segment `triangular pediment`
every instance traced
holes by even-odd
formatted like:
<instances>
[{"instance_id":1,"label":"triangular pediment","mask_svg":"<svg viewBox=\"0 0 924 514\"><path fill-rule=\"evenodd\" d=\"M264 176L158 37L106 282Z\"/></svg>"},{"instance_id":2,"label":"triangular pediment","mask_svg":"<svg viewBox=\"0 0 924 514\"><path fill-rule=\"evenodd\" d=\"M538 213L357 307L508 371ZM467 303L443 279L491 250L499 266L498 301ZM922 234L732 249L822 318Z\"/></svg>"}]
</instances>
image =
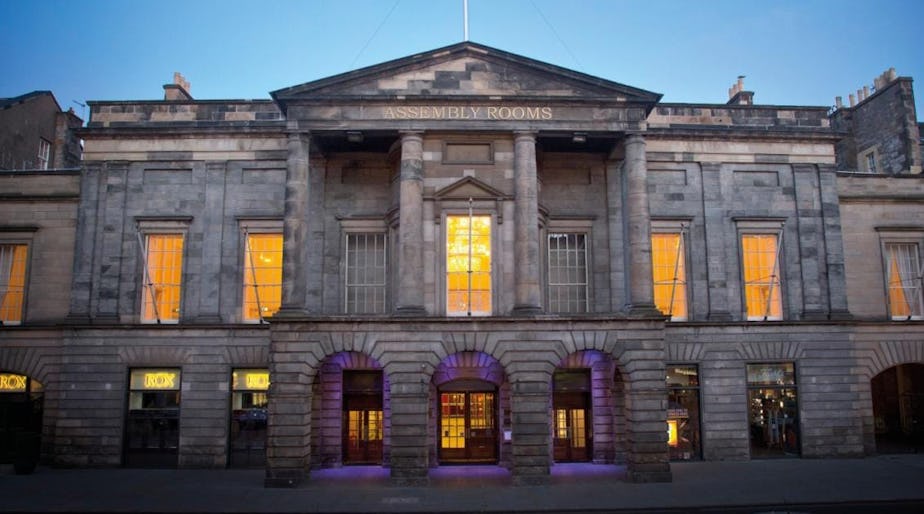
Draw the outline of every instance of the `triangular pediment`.
<instances>
[{"instance_id":1,"label":"triangular pediment","mask_svg":"<svg viewBox=\"0 0 924 514\"><path fill-rule=\"evenodd\" d=\"M661 98L659 94L628 86L470 42L466 42L272 92L272 97L284 107L287 103L319 101L429 98L478 98L527 100L532 99L557 100L578 99L653 105Z\"/></svg>"},{"instance_id":2,"label":"triangular pediment","mask_svg":"<svg viewBox=\"0 0 924 514\"><path fill-rule=\"evenodd\" d=\"M434 193L434 198L441 200L487 199L500 199L507 196L500 191L473 177L466 177L446 187L439 190Z\"/></svg>"}]
</instances>

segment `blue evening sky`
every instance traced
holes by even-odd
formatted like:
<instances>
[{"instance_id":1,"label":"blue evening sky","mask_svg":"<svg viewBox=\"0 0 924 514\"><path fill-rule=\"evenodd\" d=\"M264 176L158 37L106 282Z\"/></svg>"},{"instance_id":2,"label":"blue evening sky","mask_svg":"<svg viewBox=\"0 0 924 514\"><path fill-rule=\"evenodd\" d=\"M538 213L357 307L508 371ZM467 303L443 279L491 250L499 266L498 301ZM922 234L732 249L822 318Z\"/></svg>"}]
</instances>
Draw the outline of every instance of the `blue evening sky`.
<instances>
[{"instance_id":1,"label":"blue evening sky","mask_svg":"<svg viewBox=\"0 0 924 514\"><path fill-rule=\"evenodd\" d=\"M0 74L0 97L16 96L37 89L52 90L62 107L83 111L76 101L162 99L162 85L171 82L174 70L182 72L191 84L191 94L198 99L269 98L268 92L459 42L463 39L461 0L0 0L0 48L5 61ZM924 0L634 0L469 0L470 40L549 63L663 94L667 102L725 103L729 88L740 74L759 104L831 106L836 95L846 97L891 66L901 75L918 78L917 110L924 110L924 27Z\"/></svg>"}]
</instances>

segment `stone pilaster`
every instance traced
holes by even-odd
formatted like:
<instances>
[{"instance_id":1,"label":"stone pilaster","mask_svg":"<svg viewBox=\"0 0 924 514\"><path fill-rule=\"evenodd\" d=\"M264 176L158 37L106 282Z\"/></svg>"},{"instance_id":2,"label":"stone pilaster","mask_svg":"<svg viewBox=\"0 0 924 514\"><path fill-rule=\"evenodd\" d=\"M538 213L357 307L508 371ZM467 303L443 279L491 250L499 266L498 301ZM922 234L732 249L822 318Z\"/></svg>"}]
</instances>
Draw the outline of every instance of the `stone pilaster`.
<instances>
[{"instance_id":1,"label":"stone pilaster","mask_svg":"<svg viewBox=\"0 0 924 514\"><path fill-rule=\"evenodd\" d=\"M400 191L399 210L399 285L395 310L397 314L410 316L425 315L422 274L423 270L423 161L422 138L420 132L403 132L401 138Z\"/></svg>"},{"instance_id":2,"label":"stone pilaster","mask_svg":"<svg viewBox=\"0 0 924 514\"><path fill-rule=\"evenodd\" d=\"M308 276L308 255L307 250L309 230L309 152L310 139L308 134L300 132L291 132L288 137L288 151L284 211L283 236L283 278L281 308L277 315L306 313L308 309L307 300Z\"/></svg>"},{"instance_id":3,"label":"stone pilaster","mask_svg":"<svg viewBox=\"0 0 924 514\"><path fill-rule=\"evenodd\" d=\"M801 318L805 320L821 320L827 318L827 309L822 300L827 296L827 283L821 278L825 276L825 263L821 257L824 253L823 230L820 203L820 193L815 166L810 164L795 164L793 168L799 244L799 256L801 272L802 298L802 309Z\"/></svg>"},{"instance_id":4,"label":"stone pilaster","mask_svg":"<svg viewBox=\"0 0 924 514\"><path fill-rule=\"evenodd\" d=\"M203 227L201 271L200 277L198 315L196 321L204 323L220 323L219 305L221 277L222 237L222 227L224 220L224 201L226 161L211 161L206 163L205 176L205 201Z\"/></svg>"},{"instance_id":5,"label":"stone pilaster","mask_svg":"<svg viewBox=\"0 0 924 514\"><path fill-rule=\"evenodd\" d=\"M832 166L819 166L819 183L826 267L829 313L830 319L852 319L847 300L843 235L839 207L839 202L836 173Z\"/></svg>"},{"instance_id":6,"label":"stone pilaster","mask_svg":"<svg viewBox=\"0 0 924 514\"><path fill-rule=\"evenodd\" d=\"M119 319L120 309L119 303L120 293L120 274L123 257L123 235L125 231L125 211L127 195L128 162L109 162L105 169L104 187L106 192L102 207L103 222L105 227L102 233L98 254L99 281L96 318L101 321L114 322ZM136 254L140 263L143 259L142 250L135 241ZM137 227L129 227L130 234L136 231ZM140 278L137 282L137 288L142 287Z\"/></svg>"},{"instance_id":7,"label":"stone pilaster","mask_svg":"<svg viewBox=\"0 0 924 514\"><path fill-rule=\"evenodd\" d=\"M627 381L625 404L627 460L627 479L631 482L668 482L672 480L669 461L669 452L666 427L668 402L665 378L665 346L662 333L651 332L652 339L634 341L627 343L625 352L620 357Z\"/></svg>"},{"instance_id":8,"label":"stone pilaster","mask_svg":"<svg viewBox=\"0 0 924 514\"><path fill-rule=\"evenodd\" d=\"M515 286L515 299L513 315L532 315L542 312L540 280L539 238L538 221L538 189L536 155L536 138L534 132L516 132L514 154L515 220L514 230Z\"/></svg>"},{"instance_id":9,"label":"stone pilaster","mask_svg":"<svg viewBox=\"0 0 924 514\"><path fill-rule=\"evenodd\" d=\"M551 378L546 375L539 376L535 373L524 373L512 376L511 392L513 457L513 482L518 485L541 485L549 482L551 459L551 423L549 403Z\"/></svg>"},{"instance_id":10,"label":"stone pilaster","mask_svg":"<svg viewBox=\"0 0 924 514\"><path fill-rule=\"evenodd\" d=\"M651 254L651 225L647 187L647 170L646 147L644 138L637 134L629 134L624 141L625 151L624 171L626 191L626 232L629 254L628 258L629 272L628 276L629 292L627 311L633 315L661 315L654 305Z\"/></svg>"},{"instance_id":11,"label":"stone pilaster","mask_svg":"<svg viewBox=\"0 0 924 514\"><path fill-rule=\"evenodd\" d=\"M607 215L608 233L609 256L610 308L611 312L617 312L627 303L626 296L626 275L624 237L623 206L622 196L623 188L621 168L620 162L616 160L607 161L606 174Z\"/></svg>"},{"instance_id":12,"label":"stone pilaster","mask_svg":"<svg viewBox=\"0 0 924 514\"><path fill-rule=\"evenodd\" d=\"M73 267L73 273L68 320L75 322L88 322L90 317L91 293L93 273L93 261L96 250L95 245L97 229L97 212L99 201L101 172L99 163L86 163L81 171L80 196L77 216L76 239Z\"/></svg>"},{"instance_id":13,"label":"stone pilaster","mask_svg":"<svg viewBox=\"0 0 924 514\"><path fill-rule=\"evenodd\" d=\"M720 163L701 163L704 227L705 239L708 303L708 321L730 321L731 317L728 305L728 291L726 263L727 261L725 245L728 219L725 214L722 186L721 167Z\"/></svg>"},{"instance_id":14,"label":"stone pilaster","mask_svg":"<svg viewBox=\"0 0 924 514\"><path fill-rule=\"evenodd\" d=\"M392 484L400 486L414 486L427 485L429 481L428 434L428 417L429 381L427 375L412 373L391 374L390 388L391 428L391 438L390 468Z\"/></svg>"}]
</instances>

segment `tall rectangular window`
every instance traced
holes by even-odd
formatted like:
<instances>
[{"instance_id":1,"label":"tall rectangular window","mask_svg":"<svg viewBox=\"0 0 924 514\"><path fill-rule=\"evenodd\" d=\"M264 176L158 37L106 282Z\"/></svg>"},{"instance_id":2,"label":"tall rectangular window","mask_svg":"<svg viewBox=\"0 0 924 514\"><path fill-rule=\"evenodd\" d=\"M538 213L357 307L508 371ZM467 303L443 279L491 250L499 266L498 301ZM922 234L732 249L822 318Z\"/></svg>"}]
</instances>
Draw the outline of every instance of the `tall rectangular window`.
<instances>
[{"instance_id":1,"label":"tall rectangular window","mask_svg":"<svg viewBox=\"0 0 924 514\"><path fill-rule=\"evenodd\" d=\"M884 244L885 251L888 288L889 310L892 319L921 319L924 314L924 308L922 300L922 280L921 267L918 243L895 242Z\"/></svg>"},{"instance_id":2,"label":"tall rectangular window","mask_svg":"<svg viewBox=\"0 0 924 514\"><path fill-rule=\"evenodd\" d=\"M26 274L27 254L28 248L27 244L1 244L0 249L0 321L4 324L20 324L22 321Z\"/></svg>"},{"instance_id":3,"label":"tall rectangular window","mask_svg":"<svg viewBox=\"0 0 924 514\"><path fill-rule=\"evenodd\" d=\"M588 290L586 234L580 233L549 233L548 238L548 306L550 312L563 313L582 313L588 311Z\"/></svg>"},{"instance_id":4,"label":"tall rectangular window","mask_svg":"<svg viewBox=\"0 0 924 514\"><path fill-rule=\"evenodd\" d=\"M492 314L491 279L492 254L491 249L491 216L452 215L447 217L447 244L446 248L447 264L447 315L454 316L479 315L488 315Z\"/></svg>"},{"instance_id":5,"label":"tall rectangular window","mask_svg":"<svg viewBox=\"0 0 924 514\"><path fill-rule=\"evenodd\" d=\"M278 233L245 233L245 252L243 286L243 320L251 322L261 322L265 318L273 315L279 310L281 302L282 274L283 236Z\"/></svg>"},{"instance_id":6,"label":"tall rectangular window","mask_svg":"<svg viewBox=\"0 0 924 514\"><path fill-rule=\"evenodd\" d=\"M180 311L181 287L183 256L184 234L147 234L145 238L145 260L144 281L142 295L142 322L173 323L179 321Z\"/></svg>"},{"instance_id":7,"label":"tall rectangular window","mask_svg":"<svg viewBox=\"0 0 924 514\"><path fill-rule=\"evenodd\" d=\"M741 238L742 250L742 264L744 284L744 295L748 320L782 320L782 300L780 274L779 243L777 234L743 234Z\"/></svg>"},{"instance_id":8,"label":"tall rectangular window","mask_svg":"<svg viewBox=\"0 0 924 514\"><path fill-rule=\"evenodd\" d=\"M352 314L381 314L386 312L386 272L387 268L386 237L385 233L348 233L346 237L345 292L345 312Z\"/></svg>"},{"instance_id":9,"label":"tall rectangular window","mask_svg":"<svg viewBox=\"0 0 924 514\"><path fill-rule=\"evenodd\" d=\"M798 399L794 365L793 362L746 364L748 399L748 410L751 458L787 456L798 456L801 448L799 440L800 435Z\"/></svg>"},{"instance_id":10,"label":"tall rectangular window","mask_svg":"<svg viewBox=\"0 0 924 514\"><path fill-rule=\"evenodd\" d=\"M660 311L675 321L688 319L687 294L687 285L685 265L685 252L683 234L679 232L665 233L657 233L653 232L651 236L652 242L652 267L655 304Z\"/></svg>"},{"instance_id":11,"label":"tall rectangular window","mask_svg":"<svg viewBox=\"0 0 924 514\"><path fill-rule=\"evenodd\" d=\"M38 169L43 170L48 169L49 165L51 144L44 139L40 139L38 157L37 155Z\"/></svg>"},{"instance_id":12,"label":"tall rectangular window","mask_svg":"<svg viewBox=\"0 0 924 514\"><path fill-rule=\"evenodd\" d=\"M701 450L700 411L698 369L696 365L675 364L667 366L666 380L668 391L668 410L667 414L669 454L672 460L684 460L699 459Z\"/></svg>"}]
</instances>

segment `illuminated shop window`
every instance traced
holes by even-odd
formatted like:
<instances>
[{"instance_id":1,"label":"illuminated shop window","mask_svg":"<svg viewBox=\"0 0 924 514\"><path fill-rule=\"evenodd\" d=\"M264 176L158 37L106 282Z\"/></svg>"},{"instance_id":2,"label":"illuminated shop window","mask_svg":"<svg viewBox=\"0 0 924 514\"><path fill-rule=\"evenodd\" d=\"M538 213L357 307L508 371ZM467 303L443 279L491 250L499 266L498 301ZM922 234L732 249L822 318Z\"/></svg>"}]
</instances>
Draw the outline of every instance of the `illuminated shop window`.
<instances>
[{"instance_id":1,"label":"illuminated shop window","mask_svg":"<svg viewBox=\"0 0 924 514\"><path fill-rule=\"evenodd\" d=\"M347 313L356 314L381 314L386 312L386 233L350 233L346 235L345 294L345 309Z\"/></svg>"},{"instance_id":2,"label":"illuminated shop window","mask_svg":"<svg viewBox=\"0 0 924 514\"><path fill-rule=\"evenodd\" d=\"M666 371L666 382L668 390L668 401L667 424L669 452L671 460L693 460L701 457L700 407L698 369L696 365L681 365L668 365Z\"/></svg>"},{"instance_id":3,"label":"illuminated shop window","mask_svg":"<svg viewBox=\"0 0 924 514\"><path fill-rule=\"evenodd\" d=\"M28 250L28 244L0 244L0 322L5 325L16 325L21 323L23 318L24 297L26 276L26 269Z\"/></svg>"},{"instance_id":4,"label":"illuminated shop window","mask_svg":"<svg viewBox=\"0 0 924 514\"><path fill-rule=\"evenodd\" d=\"M800 436L798 398L796 385L794 364L790 362L784 363L747 364L748 403L751 458L783 456L798 456L800 452Z\"/></svg>"},{"instance_id":5,"label":"illuminated shop window","mask_svg":"<svg viewBox=\"0 0 924 514\"><path fill-rule=\"evenodd\" d=\"M688 316L687 299L687 282L686 278L684 238L682 232L664 233L657 233L653 232L651 236L652 242L652 264L654 295L655 304L660 311L675 321L686 320Z\"/></svg>"},{"instance_id":6,"label":"illuminated shop window","mask_svg":"<svg viewBox=\"0 0 924 514\"><path fill-rule=\"evenodd\" d=\"M917 243L903 242L891 242L884 245L886 263L889 309L891 318L895 320L921 319L924 314L924 308L922 300L922 280L919 247Z\"/></svg>"},{"instance_id":7,"label":"illuminated shop window","mask_svg":"<svg viewBox=\"0 0 924 514\"><path fill-rule=\"evenodd\" d=\"M232 372L232 399L229 435L229 464L233 467L257 467L265 465L266 449L268 390L270 383L268 369L237 369Z\"/></svg>"},{"instance_id":8,"label":"illuminated shop window","mask_svg":"<svg viewBox=\"0 0 924 514\"><path fill-rule=\"evenodd\" d=\"M245 233L245 250L243 288L243 320L251 322L259 322L277 312L281 305L282 276L283 236L278 233Z\"/></svg>"},{"instance_id":9,"label":"illuminated shop window","mask_svg":"<svg viewBox=\"0 0 924 514\"><path fill-rule=\"evenodd\" d=\"M447 216L447 314L451 316L480 315L485 316L492 314L491 251L491 216L475 216Z\"/></svg>"},{"instance_id":10,"label":"illuminated shop window","mask_svg":"<svg viewBox=\"0 0 924 514\"><path fill-rule=\"evenodd\" d=\"M550 312L561 313L580 313L587 312L588 297L587 257L586 234L580 233L549 233L548 238L548 304Z\"/></svg>"},{"instance_id":11,"label":"illuminated shop window","mask_svg":"<svg viewBox=\"0 0 924 514\"><path fill-rule=\"evenodd\" d=\"M145 260L144 281L142 295L142 322L175 323L179 320L184 238L183 234L147 234L145 238Z\"/></svg>"},{"instance_id":12,"label":"illuminated shop window","mask_svg":"<svg viewBox=\"0 0 924 514\"><path fill-rule=\"evenodd\" d=\"M181 386L181 370L176 368L167 368L153 369L134 369L130 371L128 411L125 429L125 464L129 466L152 467L176 467L179 442L180 394Z\"/></svg>"},{"instance_id":13,"label":"illuminated shop window","mask_svg":"<svg viewBox=\"0 0 924 514\"><path fill-rule=\"evenodd\" d=\"M747 320L782 320L782 300L780 274L779 238L777 234L743 234L741 238L742 250L742 263L744 283L744 294Z\"/></svg>"}]
</instances>

